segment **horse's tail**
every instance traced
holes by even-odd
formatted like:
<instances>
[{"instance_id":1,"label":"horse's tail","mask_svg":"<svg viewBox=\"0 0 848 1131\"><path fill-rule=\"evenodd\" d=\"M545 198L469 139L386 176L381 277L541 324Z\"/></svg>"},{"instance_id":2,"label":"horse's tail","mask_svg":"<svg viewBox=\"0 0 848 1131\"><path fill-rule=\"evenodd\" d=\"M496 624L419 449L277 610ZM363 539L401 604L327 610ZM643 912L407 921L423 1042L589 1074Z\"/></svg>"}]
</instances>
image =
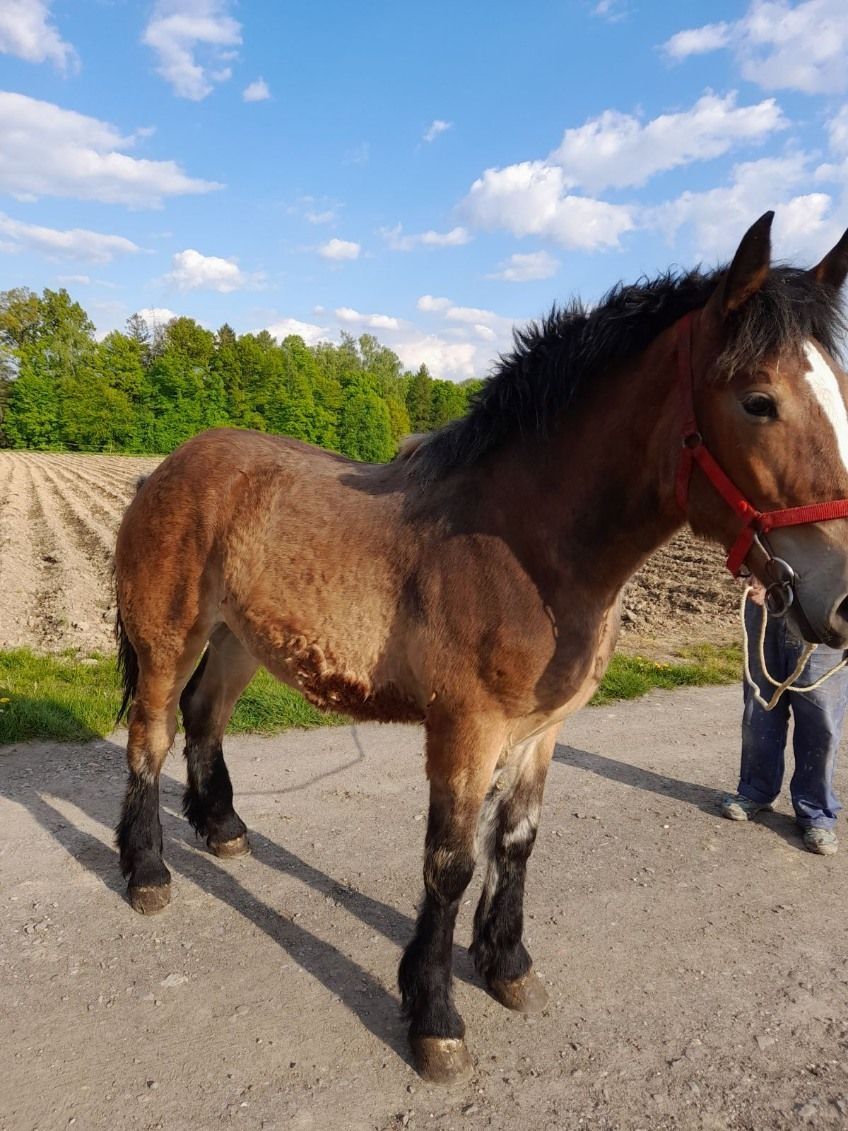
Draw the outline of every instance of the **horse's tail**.
<instances>
[{"instance_id":1,"label":"horse's tail","mask_svg":"<svg viewBox=\"0 0 848 1131\"><path fill-rule=\"evenodd\" d=\"M128 636L119 609L116 614L115 631L115 637L118 649L117 664L123 688L123 694L121 703L115 722L119 723L125 715L134 698L138 683L139 675L138 656ZM137 495L149 478L149 474L140 474L135 481L135 494Z\"/></svg>"},{"instance_id":2,"label":"horse's tail","mask_svg":"<svg viewBox=\"0 0 848 1131\"><path fill-rule=\"evenodd\" d=\"M127 634L119 610L116 617L115 633L118 649L117 663L123 688L123 696L115 723L119 723L126 713L134 697L137 688L139 676L139 666L137 653Z\"/></svg>"}]
</instances>

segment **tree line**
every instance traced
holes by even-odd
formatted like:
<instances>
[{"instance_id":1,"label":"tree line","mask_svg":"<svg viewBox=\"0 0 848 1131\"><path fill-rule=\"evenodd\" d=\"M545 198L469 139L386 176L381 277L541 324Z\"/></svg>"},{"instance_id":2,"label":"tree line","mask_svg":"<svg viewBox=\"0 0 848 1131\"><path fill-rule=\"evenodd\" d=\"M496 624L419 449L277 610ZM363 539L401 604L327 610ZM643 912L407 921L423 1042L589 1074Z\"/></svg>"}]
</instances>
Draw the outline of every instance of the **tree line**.
<instances>
[{"instance_id":1,"label":"tree line","mask_svg":"<svg viewBox=\"0 0 848 1131\"><path fill-rule=\"evenodd\" d=\"M481 381L452 382L432 378L423 364L416 372L405 371L398 356L370 335L342 335L340 344L320 343L311 347L294 334L279 343L267 331L238 335L226 324L213 333L187 317L176 317L165 325L149 326L139 314L128 319L125 332L113 331L97 342L89 315L65 290L36 292L21 287L0 293L0 447L98 452L166 453L202 429L227 425L289 435L360 460L383 461L393 456L402 435L434 429L463 414Z\"/></svg>"}]
</instances>

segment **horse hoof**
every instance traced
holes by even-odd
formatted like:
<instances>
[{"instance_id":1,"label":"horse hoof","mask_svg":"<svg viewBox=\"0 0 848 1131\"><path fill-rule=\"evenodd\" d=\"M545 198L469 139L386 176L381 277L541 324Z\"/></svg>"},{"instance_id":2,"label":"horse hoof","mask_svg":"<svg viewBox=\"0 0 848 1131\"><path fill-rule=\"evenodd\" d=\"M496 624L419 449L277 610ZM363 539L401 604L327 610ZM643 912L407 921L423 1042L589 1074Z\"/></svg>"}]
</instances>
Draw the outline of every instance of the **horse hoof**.
<instances>
[{"instance_id":1,"label":"horse hoof","mask_svg":"<svg viewBox=\"0 0 848 1131\"><path fill-rule=\"evenodd\" d=\"M221 858L234 858L249 855L251 851L251 847L248 838L246 834L242 834L230 840L218 843L214 843L208 842L208 846L212 854Z\"/></svg>"},{"instance_id":2,"label":"horse hoof","mask_svg":"<svg viewBox=\"0 0 848 1131\"><path fill-rule=\"evenodd\" d=\"M128 890L129 901L133 909L142 914L149 915L159 913L167 907L170 901L170 884L155 886L130 886Z\"/></svg>"},{"instance_id":3,"label":"horse hoof","mask_svg":"<svg viewBox=\"0 0 848 1131\"><path fill-rule=\"evenodd\" d=\"M464 1039L429 1037L413 1037L410 1041L415 1067L420 1076L429 1083L445 1086L463 1083L473 1075L474 1067Z\"/></svg>"},{"instance_id":4,"label":"horse hoof","mask_svg":"<svg viewBox=\"0 0 848 1131\"><path fill-rule=\"evenodd\" d=\"M488 983L489 991L498 1002L507 1008L523 1014L535 1014L541 1012L548 1004L549 996L542 982L532 968L524 975L511 981L493 980Z\"/></svg>"}]
</instances>

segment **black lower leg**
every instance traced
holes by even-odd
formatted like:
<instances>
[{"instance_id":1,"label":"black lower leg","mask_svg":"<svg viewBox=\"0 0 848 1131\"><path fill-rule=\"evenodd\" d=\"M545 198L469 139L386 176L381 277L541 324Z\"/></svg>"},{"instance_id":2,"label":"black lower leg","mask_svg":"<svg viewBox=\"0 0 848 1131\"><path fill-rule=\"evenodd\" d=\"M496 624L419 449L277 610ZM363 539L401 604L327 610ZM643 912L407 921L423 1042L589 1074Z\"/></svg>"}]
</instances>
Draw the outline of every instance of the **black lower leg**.
<instances>
[{"instance_id":1,"label":"black lower leg","mask_svg":"<svg viewBox=\"0 0 848 1131\"><path fill-rule=\"evenodd\" d=\"M473 875L474 859L468 848L451 848L443 844L435 845L431 835L433 822L431 815L425 861L425 898L417 921L414 935L401 960L398 977L404 1012L410 1022L409 1037L463 1038L465 1030L464 1023L453 1002L451 969L454 928L461 896Z\"/></svg>"},{"instance_id":2,"label":"black lower leg","mask_svg":"<svg viewBox=\"0 0 848 1131\"><path fill-rule=\"evenodd\" d=\"M506 812L498 828L492 857L489 862L484 890L475 913L473 941L471 951L478 972L488 982L511 982L525 975L532 967L532 960L522 941L524 889L527 863L535 840L536 830L526 817L510 831Z\"/></svg>"},{"instance_id":3,"label":"black lower leg","mask_svg":"<svg viewBox=\"0 0 848 1131\"><path fill-rule=\"evenodd\" d=\"M123 874L128 877L130 887L161 887L169 884L171 876L162 859L163 846L161 825L159 813L159 792L158 779L147 775L130 772L121 817L116 830L116 842L120 852L120 863Z\"/></svg>"},{"instance_id":4,"label":"black lower leg","mask_svg":"<svg viewBox=\"0 0 848 1131\"><path fill-rule=\"evenodd\" d=\"M183 812L197 833L205 837L210 847L231 842L245 835L246 827L234 810L232 784L223 756L221 738L226 720L216 727L210 715L210 709L201 692L201 683L211 655L208 649L182 694L180 702L186 733L187 786L183 800Z\"/></svg>"},{"instance_id":5,"label":"black lower leg","mask_svg":"<svg viewBox=\"0 0 848 1131\"><path fill-rule=\"evenodd\" d=\"M229 774L224 760L220 740L210 738L197 741L187 738L185 754L188 768L188 782L183 801L183 812L199 835L205 836L210 847L235 840L246 833L246 826L233 808L233 790Z\"/></svg>"}]
</instances>

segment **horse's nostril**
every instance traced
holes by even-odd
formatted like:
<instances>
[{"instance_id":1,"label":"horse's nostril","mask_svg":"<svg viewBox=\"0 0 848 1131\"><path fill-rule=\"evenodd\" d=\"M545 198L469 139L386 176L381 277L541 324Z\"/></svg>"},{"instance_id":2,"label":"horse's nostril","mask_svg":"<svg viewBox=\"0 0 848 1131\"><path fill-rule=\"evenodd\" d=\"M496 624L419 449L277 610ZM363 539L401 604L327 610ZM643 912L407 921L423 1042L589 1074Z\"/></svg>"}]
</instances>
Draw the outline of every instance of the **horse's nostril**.
<instances>
[{"instance_id":1,"label":"horse's nostril","mask_svg":"<svg viewBox=\"0 0 848 1131\"><path fill-rule=\"evenodd\" d=\"M848 622L848 595L838 606L835 611L835 618L840 619L845 622Z\"/></svg>"}]
</instances>

